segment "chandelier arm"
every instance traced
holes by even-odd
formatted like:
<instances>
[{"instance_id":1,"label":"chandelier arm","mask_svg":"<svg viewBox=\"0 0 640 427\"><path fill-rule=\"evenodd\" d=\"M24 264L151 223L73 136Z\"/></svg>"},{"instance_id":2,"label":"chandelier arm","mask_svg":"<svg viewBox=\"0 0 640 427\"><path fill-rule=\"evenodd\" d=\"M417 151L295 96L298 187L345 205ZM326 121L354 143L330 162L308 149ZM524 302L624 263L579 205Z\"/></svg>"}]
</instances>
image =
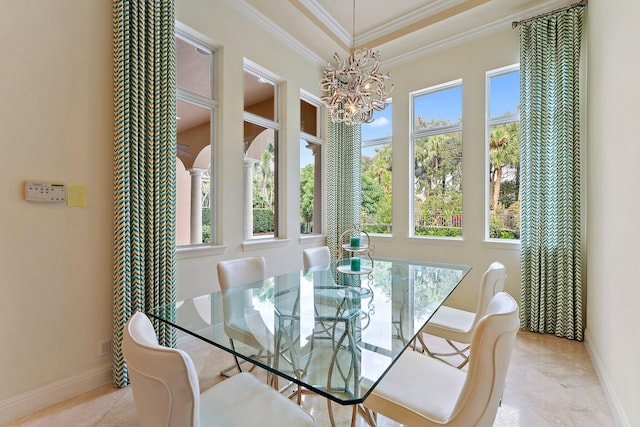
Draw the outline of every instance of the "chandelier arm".
<instances>
[{"instance_id":1,"label":"chandelier arm","mask_svg":"<svg viewBox=\"0 0 640 427\"><path fill-rule=\"evenodd\" d=\"M333 56L335 67L330 63L324 68L323 77L320 82L320 89L327 93L320 99L327 107L330 118L333 122L340 122L350 125L373 122L373 111L382 111L388 104L387 100L393 87L388 91L385 86L385 82L390 79L390 75L380 73L380 55L378 51L364 48L355 49L355 30L356 0L353 3L352 26L352 39L351 54L342 60L336 51Z\"/></svg>"}]
</instances>

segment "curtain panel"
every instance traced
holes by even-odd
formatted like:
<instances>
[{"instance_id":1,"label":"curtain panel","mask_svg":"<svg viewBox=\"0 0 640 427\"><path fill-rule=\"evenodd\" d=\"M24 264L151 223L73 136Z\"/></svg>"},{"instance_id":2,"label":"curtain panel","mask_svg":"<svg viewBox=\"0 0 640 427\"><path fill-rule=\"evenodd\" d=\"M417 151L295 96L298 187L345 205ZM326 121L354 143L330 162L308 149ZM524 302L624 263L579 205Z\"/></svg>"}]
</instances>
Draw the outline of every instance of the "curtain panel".
<instances>
[{"instance_id":1,"label":"curtain panel","mask_svg":"<svg viewBox=\"0 0 640 427\"><path fill-rule=\"evenodd\" d=\"M341 123L334 123L329 119L327 145L327 244L331 252L332 259L336 261L338 254L338 239L343 232L352 227L359 227L361 199L361 125L348 125Z\"/></svg>"},{"instance_id":2,"label":"curtain panel","mask_svg":"<svg viewBox=\"0 0 640 427\"><path fill-rule=\"evenodd\" d=\"M582 341L584 332L581 238L581 163L579 70L582 29L583 7L575 7L549 16L544 16L521 24L520 37L521 85L520 89L521 119L521 287L521 328Z\"/></svg>"},{"instance_id":3,"label":"curtain panel","mask_svg":"<svg viewBox=\"0 0 640 427\"><path fill-rule=\"evenodd\" d=\"M124 326L135 311L175 302L175 176L176 140L175 34L174 4L172 0L113 0L114 50L114 295L113 318L113 371L114 383L118 388L127 385L129 381L121 346ZM173 347L176 343L175 331L156 322L155 326L160 344Z\"/></svg>"}]
</instances>

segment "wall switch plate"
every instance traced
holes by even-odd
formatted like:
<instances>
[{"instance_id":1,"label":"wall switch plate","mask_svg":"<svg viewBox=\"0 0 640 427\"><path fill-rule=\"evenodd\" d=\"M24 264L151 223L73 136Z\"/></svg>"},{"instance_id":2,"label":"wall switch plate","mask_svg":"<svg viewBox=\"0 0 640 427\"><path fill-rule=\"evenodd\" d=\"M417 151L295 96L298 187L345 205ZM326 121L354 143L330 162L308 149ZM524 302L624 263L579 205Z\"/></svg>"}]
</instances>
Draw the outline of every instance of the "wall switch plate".
<instances>
[{"instance_id":1,"label":"wall switch plate","mask_svg":"<svg viewBox=\"0 0 640 427\"><path fill-rule=\"evenodd\" d=\"M52 183L37 181L25 181L25 198L27 201L40 202L46 202L53 203L66 201L66 185L63 183Z\"/></svg>"},{"instance_id":2,"label":"wall switch plate","mask_svg":"<svg viewBox=\"0 0 640 427\"><path fill-rule=\"evenodd\" d=\"M107 356L111 354L112 348L112 343L111 339L107 339L99 342L99 356Z\"/></svg>"}]
</instances>

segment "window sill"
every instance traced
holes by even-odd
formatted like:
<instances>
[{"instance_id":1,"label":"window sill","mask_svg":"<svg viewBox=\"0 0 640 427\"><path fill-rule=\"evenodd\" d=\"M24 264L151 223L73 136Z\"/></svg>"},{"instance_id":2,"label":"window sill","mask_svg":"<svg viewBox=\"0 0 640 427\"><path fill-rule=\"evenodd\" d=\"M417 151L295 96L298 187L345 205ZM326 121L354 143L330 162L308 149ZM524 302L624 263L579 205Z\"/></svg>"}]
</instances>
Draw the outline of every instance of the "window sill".
<instances>
[{"instance_id":1,"label":"window sill","mask_svg":"<svg viewBox=\"0 0 640 427\"><path fill-rule=\"evenodd\" d=\"M375 239L390 240L394 238L393 234L372 233L368 233L370 237L372 240Z\"/></svg>"},{"instance_id":2,"label":"window sill","mask_svg":"<svg viewBox=\"0 0 640 427\"><path fill-rule=\"evenodd\" d=\"M301 235L298 240L299 244L306 244L325 243L326 241L326 235L322 234L307 234L305 235Z\"/></svg>"},{"instance_id":3,"label":"window sill","mask_svg":"<svg viewBox=\"0 0 640 427\"><path fill-rule=\"evenodd\" d=\"M201 257L223 255L227 247L222 245L194 245L192 246L188 246L180 247L176 248L176 259L180 260Z\"/></svg>"},{"instance_id":4,"label":"window sill","mask_svg":"<svg viewBox=\"0 0 640 427\"><path fill-rule=\"evenodd\" d=\"M406 239L412 243L425 243L441 245L462 246L466 243L462 238L444 237L426 236L413 236Z\"/></svg>"},{"instance_id":5,"label":"window sill","mask_svg":"<svg viewBox=\"0 0 640 427\"><path fill-rule=\"evenodd\" d=\"M488 239L483 241L483 245L490 248L503 249L511 249L511 250L520 248L520 240L512 240Z\"/></svg>"},{"instance_id":6,"label":"window sill","mask_svg":"<svg viewBox=\"0 0 640 427\"><path fill-rule=\"evenodd\" d=\"M278 239L270 238L268 239L263 239L247 240L243 242L242 247L244 251L258 250L261 249L266 248L283 247L288 245L290 239Z\"/></svg>"}]
</instances>

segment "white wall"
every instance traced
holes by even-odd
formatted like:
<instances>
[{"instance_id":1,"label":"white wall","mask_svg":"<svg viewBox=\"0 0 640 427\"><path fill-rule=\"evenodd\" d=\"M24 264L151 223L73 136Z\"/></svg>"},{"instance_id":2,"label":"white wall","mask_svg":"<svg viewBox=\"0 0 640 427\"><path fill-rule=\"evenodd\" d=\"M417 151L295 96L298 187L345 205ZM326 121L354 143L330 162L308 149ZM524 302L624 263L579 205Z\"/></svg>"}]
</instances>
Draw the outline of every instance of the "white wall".
<instances>
[{"instance_id":1,"label":"white wall","mask_svg":"<svg viewBox=\"0 0 640 427\"><path fill-rule=\"evenodd\" d=\"M5 400L72 377L86 387L109 378L110 357L98 357L98 341L111 338L112 321L113 243L113 161L112 16L111 3L80 0L38 1L4 0L0 17L0 124L4 163L0 171L0 184L3 196L0 229L0 270L3 275L0 314L0 419L7 413L2 410ZM70 208L60 204L40 204L24 202L23 191L25 179L50 180L87 185L87 206ZM64 391L54 391L64 398Z\"/></svg>"},{"instance_id":2,"label":"white wall","mask_svg":"<svg viewBox=\"0 0 640 427\"><path fill-rule=\"evenodd\" d=\"M638 137L638 102L640 92L638 44L640 40L637 18L640 14L640 2L620 0L597 0L589 2L588 11L588 164L588 258L587 343L600 374L605 391L620 417L620 425L640 426L640 365L637 360L640 349L640 333L638 329L638 304L640 300L640 265L637 245L640 240L640 229L635 219L640 207L638 188L640 184L640 141Z\"/></svg>"}]
</instances>

